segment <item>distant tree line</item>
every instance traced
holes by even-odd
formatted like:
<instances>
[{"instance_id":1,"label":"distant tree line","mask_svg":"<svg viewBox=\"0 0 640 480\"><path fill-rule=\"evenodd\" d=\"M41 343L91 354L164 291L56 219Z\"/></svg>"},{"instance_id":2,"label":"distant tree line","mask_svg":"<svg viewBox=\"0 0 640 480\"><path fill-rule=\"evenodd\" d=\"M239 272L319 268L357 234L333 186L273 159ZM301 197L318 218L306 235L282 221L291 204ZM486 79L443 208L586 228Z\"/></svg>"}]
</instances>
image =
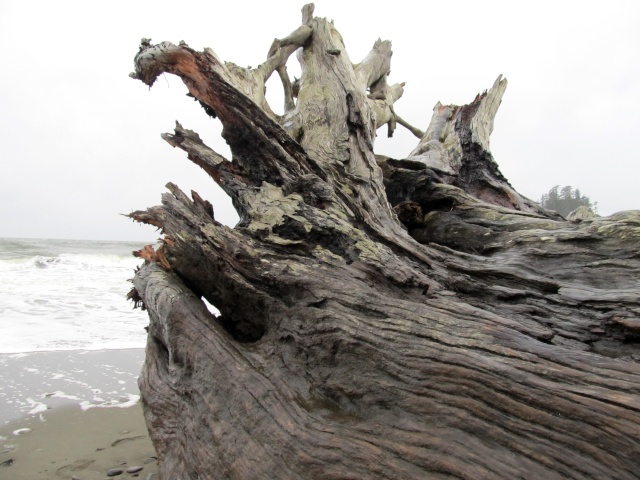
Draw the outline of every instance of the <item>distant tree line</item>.
<instances>
[{"instance_id":1,"label":"distant tree line","mask_svg":"<svg viewBox=\"0 0 640 480\"><path fill-rule=\"evenodd\" d=\"M565 186L561 188L558 184L549 190L549 192L542 195L540 201L541 206L547 209L555 211L566 217L572 211L581 206L587 206L597 213L597 202L592 202L588 196L581 194L580 190L576 188L575 190L570 186Z\"/></svg>"}]
</instances>

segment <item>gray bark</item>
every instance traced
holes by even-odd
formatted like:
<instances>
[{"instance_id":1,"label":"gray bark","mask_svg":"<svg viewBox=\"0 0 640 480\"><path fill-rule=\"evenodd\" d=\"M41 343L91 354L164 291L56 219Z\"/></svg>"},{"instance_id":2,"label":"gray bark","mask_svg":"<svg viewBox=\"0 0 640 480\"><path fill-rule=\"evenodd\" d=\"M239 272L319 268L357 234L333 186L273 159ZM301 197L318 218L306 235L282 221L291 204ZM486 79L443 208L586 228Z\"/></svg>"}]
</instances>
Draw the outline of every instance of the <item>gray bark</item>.
<instances>
[{"instance_id":1,"label":"gray bark","mask_svg":"<svg viewBox=\"0 0 640 480\"><path fill-rule=\"evenodd\" d=\"M393 107L403 87L388 87L391 43L378 41L364 60L354 67L333 24L313 16L309 6L303 10L303 26L270 48L267 62L253 71L222 63L210 49L199 53L184 45L142 43L133 76L150 85L163 71L180 76L208 113L220 119L233 156L229 161L206 146L196 134L179 125L163 139L181 149L230 195L241 219L234 229L216 222L212 205L193 191L191 199L172 183L159 206L130 214L132 218L162 229L163 247L138 253L146 261L136 275L131 296L148 310L150 321L146 360L140 383L146 421L159 457L161 479L210 479L639 478L640 439L640 332L639 277L640 211L568 222L518 194L501 174L489 150L489 136L506 81L501 79L467 106L436 106L434 117L415 150L404 160L376 157L373 150L377 127L399 121ZM295 89L284 79L286 114L278 118L267 105L261 85L274 70L283 78L286 59L298 47L303 76ZM201 298L218 308L221 316L211 315Z\"/></svg>"}]
</instances>

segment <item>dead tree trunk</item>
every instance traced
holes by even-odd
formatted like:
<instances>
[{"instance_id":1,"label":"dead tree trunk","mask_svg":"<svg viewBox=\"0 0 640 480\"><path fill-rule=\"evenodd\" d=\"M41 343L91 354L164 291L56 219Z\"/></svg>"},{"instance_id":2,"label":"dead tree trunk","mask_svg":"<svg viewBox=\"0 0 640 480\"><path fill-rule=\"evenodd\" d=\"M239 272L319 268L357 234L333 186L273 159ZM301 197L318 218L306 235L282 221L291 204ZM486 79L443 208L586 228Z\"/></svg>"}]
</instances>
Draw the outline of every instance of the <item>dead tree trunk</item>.
<instances>
[{"instance_id":1,"label":"dead tree trunk","mask_svg":"<svg viewBox=\"0 0 640 480\"><path fill-rule=\"evenodd\" d=\"M172 183L160 206L130 214L133 219L161 228L163 247L138 252L146 261L136 275L131 295L148 309L150 322L146 361L140 381L146 420L157 451L162 479L395 479L462 478L469 479L640 478L640 282L640 212L630 212L573 223L541 208L512 189L489 153L489 136L506 81L500 78L492 88L464 107L437 105L426 133L408 125L394 110L404 85L387 85L392 45L378 40L363 62L353 64L333 23L313 17L311 5L304 7L302 25L287 37L274 41L265 63L252 70L221 62L210 49L200 53L183 44L142 42L133 76L149 85L163 72L178 74L208 114L219 118L232 153L231 162L204 145L197 134L179 125L163 139L181 149L230 195L241 220L233 230L216 222L212 205L193 191L190 198ZM390 135L399 122L422 139L406 160L377 157L372 153L377 129L386 123ZM275 116L264 98L264 82L275 71L283 80L286 113ZM303 77L292 85L284 64L297 49ZM209 313L202 296L221 311L219 318Z\"/></svg>"}]
</instances>

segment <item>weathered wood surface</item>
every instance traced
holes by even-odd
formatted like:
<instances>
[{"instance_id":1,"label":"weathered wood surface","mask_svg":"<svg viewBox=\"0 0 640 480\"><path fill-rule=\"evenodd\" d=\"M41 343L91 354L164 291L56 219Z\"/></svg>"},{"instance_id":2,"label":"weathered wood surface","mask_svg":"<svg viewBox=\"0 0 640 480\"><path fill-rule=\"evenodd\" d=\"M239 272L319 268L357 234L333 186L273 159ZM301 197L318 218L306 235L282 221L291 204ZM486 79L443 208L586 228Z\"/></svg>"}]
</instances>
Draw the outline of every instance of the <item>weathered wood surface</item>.
<instances>
[{"instance_id":1,"label":"weathered wood surface","mask_svg":"<svg viewBox=\"0 0 640 480\"><path fill-rule=\"evenodd\" d=\"M161 228L164 242L159 252L142 251L146 263L135 276L132 298L142 300L150 318L147 356L140 382L146 420L158 453L162 479L219 479L640 478L640 259L640 211L568 222L518 194L503 177L489 151L489 136L506 81L500 78L493 87L464 107L436 105L433 121L408 159L376 158L373 151L377 126L402 124L393 107L403 86L387 86L392 45L378 41L365 59L354 67L334 26L306 6L301 27L272 46L266 63L251 71L220 62L212 51L197 52L185 45L142 43L133 76L150 85L163 71L179 75L209 115L219 117L233 157L228 161L203 144L198 135L180 126L162 138L181 149L230 195L242 220L233 230L216 222L212 205L193 191L191 198L170 183L160 206L132 213L131 218ZM286 114L279 118L266 104L261 83L276 70L284 79ZM285 60L299 46L303 77L294 89L286 79ZM217 318L206 309L202 296L222 312Z\"/></svg>"}]
</instances>

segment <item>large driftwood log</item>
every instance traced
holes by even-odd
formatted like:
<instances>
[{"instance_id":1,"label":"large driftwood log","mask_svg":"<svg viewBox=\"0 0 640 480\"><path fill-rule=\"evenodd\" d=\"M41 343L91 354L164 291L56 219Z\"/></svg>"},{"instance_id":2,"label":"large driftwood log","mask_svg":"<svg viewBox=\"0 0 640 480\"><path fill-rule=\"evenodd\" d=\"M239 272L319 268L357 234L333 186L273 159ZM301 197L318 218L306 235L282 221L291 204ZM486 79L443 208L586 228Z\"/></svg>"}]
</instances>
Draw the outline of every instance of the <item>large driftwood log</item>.
<instances>
[{"instance_id":1,"label":"large driftwood log","mask_svg":"<svg viewBox=\"0 0 640 480\"><path fill-rule=\"evenodd\" d=\"M163 139L183 151L229 194L242 219L233 230L215 221L213 206L193 191L191 199L172 183L160 206L132 213L130 217L162 229L162 247L141 252L146 264L137 272L131 297L145 305L150 318L146 360L140 382L146 421L158 454L162 479L390 479L639 478L640 440L640 260L640 211L569 222L516 193L500 172L489 151L489 136L506 81L500 78L492 88L464 107L436 105L431 124L424 134L396 115L394 105L404 85L387 86L392 45L378 40L365 60L354 66L333 23L312 16L313 6L306 6L301 27L272 45L266 63L252 70L221 62L211 50L197 52L187 46L143 41L133 76L150 85L163 71L179 75L208 114L220 118L233 158L228 161L205 145L197 134L179 125ZM396 123L409 126L422 140L405 160L376 157L373 151L376 129L387 123L391 134ZM284 81L286 114L275 116L264 98L263 82L276 70ZM293 86L286 73L286 60L298 47L303 76ZM203 297L220 311L219 317L206 310Z\"/></svg>"}]
</instances>

